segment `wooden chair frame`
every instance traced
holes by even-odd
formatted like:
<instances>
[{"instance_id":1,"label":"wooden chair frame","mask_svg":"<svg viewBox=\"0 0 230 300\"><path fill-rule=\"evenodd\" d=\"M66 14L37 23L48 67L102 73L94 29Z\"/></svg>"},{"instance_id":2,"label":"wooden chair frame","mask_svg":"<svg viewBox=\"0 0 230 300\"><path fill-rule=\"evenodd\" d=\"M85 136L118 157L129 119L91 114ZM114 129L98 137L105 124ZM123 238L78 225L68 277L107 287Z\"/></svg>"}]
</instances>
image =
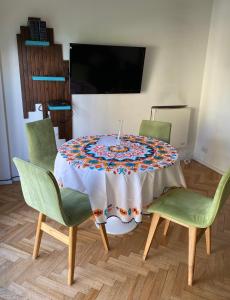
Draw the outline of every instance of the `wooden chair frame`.
<instances>
[{"instance_id":1,"label":"wooden chair frame","mask_svg":"<svg viewBox=\"0 0 230 300\"><path fill-rule=\"evenodd\" d=\"M197 227L191 227L181 223L174 221L176 220L168 219L164 218L165 219L165 224L163 233L165 237L166 235L171 221L178 224L188 228L189 243L188 248L188 285L192 287L194 270L195 260L195 256L197 237ZM150 227L145 247L143 255L143 260L145 260L148 254L157 226L159 222L160 218L163 218L161 215L156 213L154 213L152 218ZM206 229L205 227L206 250L207 254L210 255L211 251L211 227L207 227Z\"/></svg>"},{"instance_id":2,"label":"wooden chair frame","mask_svg":"<svg viewBox=\"0 0 230 300\"><path fill-rule=\"evenodd\" d=\"M68 285L72 285L74 279L75 257L76 252L77 230L77 226L68 227L69 229L69 233L70 234L66 235L47 224L46 223L46 217L44 214L40 213L39 214L37 226L33 254L33 259L37 258L39 254L40 245L43 232L45 232L62 242L66 244L68 247ZM105 225L106 224L100 224L99 227L100 232L106 253L107 252L109 251L109 244L106 232Z\"/></svg>"}]
</instances>

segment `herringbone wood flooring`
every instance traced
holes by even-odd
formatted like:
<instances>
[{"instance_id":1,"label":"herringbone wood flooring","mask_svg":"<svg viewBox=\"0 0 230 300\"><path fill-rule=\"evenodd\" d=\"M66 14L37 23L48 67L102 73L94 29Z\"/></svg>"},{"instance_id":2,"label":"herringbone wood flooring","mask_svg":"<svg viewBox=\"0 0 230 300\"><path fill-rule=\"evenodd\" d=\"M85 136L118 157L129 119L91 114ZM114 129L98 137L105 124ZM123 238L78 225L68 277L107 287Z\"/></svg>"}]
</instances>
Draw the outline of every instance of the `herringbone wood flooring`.
<instances>
[{"instance_id":1,"label":"herringbone wood flooring","mask_svg":"<svg viewBox=\"0 0 230 300\"><path fill-rule=\"evenodd\" d=\"M24 204L19 183L0 187L0 299L80 299L85 300L144 299L210 299L217 300L230 299L230 200L225 204L212 229L212 254L207 256L205 250L205 241L203 235L197 245L195 268L194 283L192 287L187 287L187 230L181 226L171 224L167 237L163 238L163 223L158 228L156 238L153 242L147 261L142 262L142 255L149 227L150 219L147 215L136 230L124 236L109 236L111 248L110 254L105 254L100 235L92 220L88 220L79 227L77 242L75 277L75 283L70 287L66 285L67 261L67 247L46 234L43 235L40 256L37 260L33 261L31 255L33 247L36 222L38 213ZM220 177L217 173L193 161L190 166L183 167L188 186L194 190L212 196L219 181ZM50 221L55 227L65 231L64 227Z\"/></svg>"}]
</instances>

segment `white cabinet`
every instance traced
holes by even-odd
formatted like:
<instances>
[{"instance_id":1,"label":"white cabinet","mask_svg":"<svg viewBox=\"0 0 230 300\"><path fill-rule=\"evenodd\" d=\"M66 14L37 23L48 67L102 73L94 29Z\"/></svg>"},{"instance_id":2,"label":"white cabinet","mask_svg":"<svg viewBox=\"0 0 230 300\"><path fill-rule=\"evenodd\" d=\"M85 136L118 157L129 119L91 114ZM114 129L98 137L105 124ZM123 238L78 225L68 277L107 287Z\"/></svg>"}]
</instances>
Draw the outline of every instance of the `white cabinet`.
<instances>
[{"instance_id":1,"label":"white cabinet","mask_svg":"<svg viewBox=\"0 0 230 300\"><path fill-rule=\"evenodd\" d=\"M189 129L190 115L191 109L187 107L178 108L176 107L169 107L165 108L161 107L152 107L153 111L152 118L153 120L169 122L172 124L171 135L170 144L177 148L183 148L187 146Z\"/></svg>"}]
</instances>

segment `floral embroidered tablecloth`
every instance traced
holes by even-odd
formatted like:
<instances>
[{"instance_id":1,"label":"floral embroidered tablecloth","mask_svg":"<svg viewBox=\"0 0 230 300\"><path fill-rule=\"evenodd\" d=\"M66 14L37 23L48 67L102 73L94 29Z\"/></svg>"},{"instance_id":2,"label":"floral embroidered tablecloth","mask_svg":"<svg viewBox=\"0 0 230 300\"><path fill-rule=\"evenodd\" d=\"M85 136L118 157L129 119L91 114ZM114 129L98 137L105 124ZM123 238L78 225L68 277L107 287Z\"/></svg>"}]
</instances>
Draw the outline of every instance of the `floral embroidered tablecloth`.
<instances>
[{"instance_id":1,"label":"floral embroidered tablecloth","mask_svg":"<svg viewBox=\"0 0 230 300\"><path fill-rule=\"evenodd\" d=\"M175 148L164 142L156 139L140 136L129 135L123 136L119 144L114 143L108 144L101 142L105 136L87 136L71 140L65 143L59 148L56 160L54 173L60 185L61 186L71 188L88 194L91 202L92 211L95 216L98 223L105 223L110 216L116 216L120 218L122 222L130 222L133 218L137 222L141 222L143 207L149 204L164 191L165 188L175 186L185 186L184 178L179 165L177 152Z\"/></svg>"}]
</instances>

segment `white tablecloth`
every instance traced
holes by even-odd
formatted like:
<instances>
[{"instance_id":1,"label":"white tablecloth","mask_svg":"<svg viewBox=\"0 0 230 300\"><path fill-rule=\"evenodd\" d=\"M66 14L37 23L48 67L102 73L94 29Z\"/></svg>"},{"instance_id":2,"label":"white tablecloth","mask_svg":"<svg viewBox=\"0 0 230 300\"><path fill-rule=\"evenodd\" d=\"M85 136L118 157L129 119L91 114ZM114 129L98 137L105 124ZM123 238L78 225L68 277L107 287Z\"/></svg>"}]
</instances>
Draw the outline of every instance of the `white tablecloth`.
<instances>
[{"instance_id":1,"label":"white tablecloth","mask_svg":"<svg viewBox=\"0 0 230 300\"><path fill-rule=\"evenodd\" d=\"M73 189L88 194L90 199L92 210L98 223L105 223L110 216L116 216L120 218L122 222L129 222L133 219L137 222L141 222L143 208L150 204L156 197L160 196L165 189L169 187L177 187L186 186L183 174L180 166L179 161L175 161L173 165L155 170L151 172L132 172L129 174L120 174L88 167L79 167L79 163L71 157L71 161L66 160L68 155L63 155L60 151L57 155L55 163L55 168L54 173L60 186Z\"/></svg>"}]
</instances>

